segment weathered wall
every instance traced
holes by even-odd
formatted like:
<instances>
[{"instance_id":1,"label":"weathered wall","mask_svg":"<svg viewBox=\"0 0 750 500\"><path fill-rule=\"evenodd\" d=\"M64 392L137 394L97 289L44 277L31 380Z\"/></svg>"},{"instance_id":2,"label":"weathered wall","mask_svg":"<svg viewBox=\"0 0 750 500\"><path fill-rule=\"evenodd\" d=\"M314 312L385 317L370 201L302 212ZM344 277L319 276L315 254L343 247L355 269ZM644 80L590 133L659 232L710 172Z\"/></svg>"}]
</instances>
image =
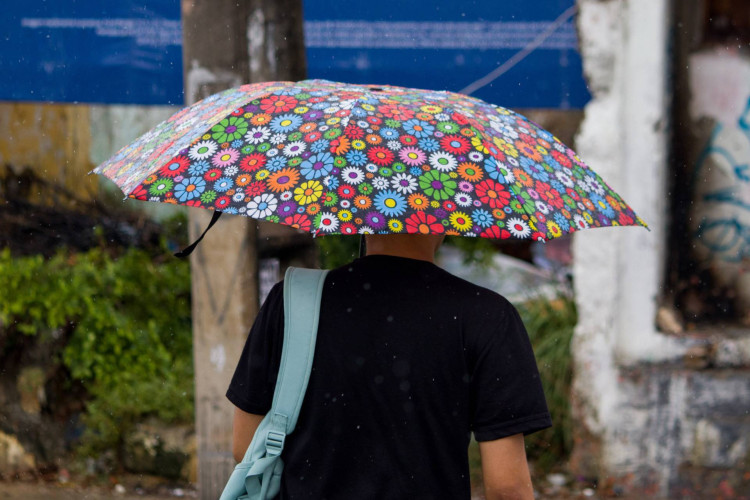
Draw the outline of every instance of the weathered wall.
<instances>
[{"instance_id":1,"label":"weathered wall","mask_svg":"<svg viewBox=\"0 0 750 500\"><path fill-rule=\"evenodd\" d=\"M65 187L83 199L89 199L96 191L96 181L92 178L86 178L85 174L93 167L88 156L91 143L91 131L87 107L79 105L60 105L29 103L0 103L0 167L11 166L17 174L26 168L31 169L36 175Z\"/></svg>"},{"instance_id":2,"label":"weathered wall","mask_svg":"<svg viewBox=\"0 0 750 500\"><path fill-rule=\"evenodd\" d=\"M574 242L574 273L579 319L573 343L574 367L574 410L577 421L575 448L571 465L578 474L594 478L620 492L679 497L708 494L721 488L749 486L741 474L747 458L750 429L750 373L729 368L743 365L747 349L745 336L668 335L657 330L656 317L662 296L666 263L673 258L667 252L667 229L670 220L667 177L671 173L670 156L671 45L672 5L668 0L579 0L579 31L585 71L593 94L577 139L577 150L635 209L652 229L624 228L577 233Z\"/></svg>"},{"instance_id":3,"label":"weathered wall","mask_svg":"<svg viewBox=\"0 0 750 500\"><path fill-rule=\"evenodd\" d=\"M685 143L691 145L688 160L691 171L690 189L694 200L691 213L690 228L697 267L709 270L716 286L724 288L732 298L737 318L750 317L750 55L717 47L701 50L688 57L690 100L690 124L688 130L680 130L686 137Z\"/></svg>"}]
</instances>

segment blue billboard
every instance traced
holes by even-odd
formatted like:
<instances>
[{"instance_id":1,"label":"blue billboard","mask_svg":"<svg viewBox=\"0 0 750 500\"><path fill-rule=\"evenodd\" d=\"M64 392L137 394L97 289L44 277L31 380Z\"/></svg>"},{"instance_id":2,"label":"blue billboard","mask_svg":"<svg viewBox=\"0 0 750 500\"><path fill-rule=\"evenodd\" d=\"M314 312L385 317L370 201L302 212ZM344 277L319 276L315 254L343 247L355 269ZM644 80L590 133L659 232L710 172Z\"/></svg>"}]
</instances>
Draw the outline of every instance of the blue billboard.
<instances>
[{"instance_id":1,"label":"blue billboard","mask_svg":"<svg viewBox=\"0 0 750 500\"><path fill-rule=\"evenodd\" d=\"M511 108L581 108L590 98L582 73L574 22L575 0L554 0L531 3L526 0L478 0L463 2L444 0L357 2L340 2L332 0L303 0L305 16L304 28L309 77L356 83L387 84L459 91ZM157 105L183 103L182 70L182 39L179 0L65 0L30 0L5 4L0 21L0 74L0 100Z\"/></svg>"},{"instance_id":2,"label":"blue billboard","mask_svg":"<svg viewBox=\"0 0 750 500\"><path fill-rule=\"evenodd\" d=\"M179 0L64 0L26 0L19 2L6 2L0 21L0 75L0 100L26 101L140 104L183 104L182 61L182 39Z\"/></svg>"},{"instance_id":3,"label":"blue billboard","mask_svg":"<svg viewBox=\"0 0 750 500\"><path fill-rule=\"evenodd\" d=\"M388 84L412 87L460 91L499 105L516 108L581 108L590 98L583 76L574 21L575 0L547 0L541 3L524 0L477 0L470 2L458 2L454 0L405 1L399 0L381 0L377 2L341 2L333 0L304 0L305 36L309 77L356 83Z\"/></svg>"}]
</instances>

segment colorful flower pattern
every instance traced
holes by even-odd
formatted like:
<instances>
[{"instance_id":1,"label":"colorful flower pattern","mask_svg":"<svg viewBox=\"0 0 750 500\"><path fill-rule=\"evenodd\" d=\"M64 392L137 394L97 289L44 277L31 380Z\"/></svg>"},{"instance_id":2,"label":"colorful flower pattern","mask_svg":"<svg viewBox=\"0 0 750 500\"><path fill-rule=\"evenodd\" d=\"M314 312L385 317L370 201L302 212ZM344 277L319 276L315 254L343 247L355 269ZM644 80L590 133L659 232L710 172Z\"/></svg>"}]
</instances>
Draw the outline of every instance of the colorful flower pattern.
<instances>
[{"instance_id":1,"label":"colorful flower pattern","mask_svg":"<svg viewBox=\"0 0 750 500\"><path fill-rule=\"evenodd\" d=\"M217 94L184 109L144 135L94 170L114 180L130 198L202 207L277 222L317 234L410 233L545 240L590 227L645 224L621 198L569 148L552 135L516 112L456 93L383 86L354 85L318 80L296 82L269 82L245 86Z\"/></svg>"}]
</instances>

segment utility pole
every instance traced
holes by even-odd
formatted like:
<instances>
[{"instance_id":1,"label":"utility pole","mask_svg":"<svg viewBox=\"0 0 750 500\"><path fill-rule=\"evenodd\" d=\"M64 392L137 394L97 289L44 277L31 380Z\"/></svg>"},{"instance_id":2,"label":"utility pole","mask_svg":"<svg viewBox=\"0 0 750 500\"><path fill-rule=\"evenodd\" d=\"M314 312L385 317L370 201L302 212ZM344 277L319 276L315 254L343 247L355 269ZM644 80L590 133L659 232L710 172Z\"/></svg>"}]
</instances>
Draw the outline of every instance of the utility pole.
<instances>
[{"instance_id":1,"label":"utility pole","mask_svg":"<svg viewBox=\"0 0 750 500\"><path fill-rule=\"evenodd\" d=\"M224 396L248 333L258 309L258 231L255 221L241 216L224 216L191 255L192 295L198 476L200 499L213 500L218 498L235 463L231 453L233 407ZM211 94L249 82L304 79L306 71L303 40L301 0L182 0L184 85L186 104L191 104ZM191 239L197 237L209 223L211 212L192 208L189 215L189 231Z\"/></svg>"}]
</instances>

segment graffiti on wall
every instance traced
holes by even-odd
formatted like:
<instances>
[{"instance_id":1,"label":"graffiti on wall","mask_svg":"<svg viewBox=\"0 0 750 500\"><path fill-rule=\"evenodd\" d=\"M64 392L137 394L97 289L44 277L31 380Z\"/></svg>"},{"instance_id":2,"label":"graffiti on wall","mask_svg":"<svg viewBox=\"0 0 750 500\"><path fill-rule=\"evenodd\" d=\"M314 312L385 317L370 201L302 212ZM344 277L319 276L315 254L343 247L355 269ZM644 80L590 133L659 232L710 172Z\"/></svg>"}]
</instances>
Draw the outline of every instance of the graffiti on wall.
<instances>
[{"instance_id":1,"label":"graffiti on wall","mask_svg":"<svg viewBox=\"0 0 750 500\"><path fill-rule=\"evenodd\" d=\"M750 259L750 95L745 108L736 123L716 123L706 144L697 161L693 187L697 208L696 212L698 224L695 230L695 239L698 245L704 247L704 253L707 258L734 264L740 264Z\"/></svg>"}]
</instances>

